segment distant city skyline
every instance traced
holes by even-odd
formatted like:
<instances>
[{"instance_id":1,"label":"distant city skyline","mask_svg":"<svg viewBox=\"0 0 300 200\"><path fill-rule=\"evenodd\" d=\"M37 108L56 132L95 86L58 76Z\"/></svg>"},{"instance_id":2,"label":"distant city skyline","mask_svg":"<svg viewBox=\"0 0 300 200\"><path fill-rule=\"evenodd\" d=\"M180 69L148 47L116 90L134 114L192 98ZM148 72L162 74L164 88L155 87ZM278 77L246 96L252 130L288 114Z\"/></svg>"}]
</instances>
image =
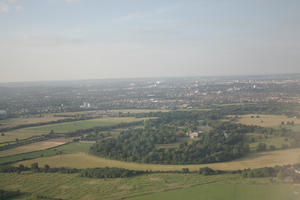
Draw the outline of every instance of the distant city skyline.
<instances>
[{"instance_id":1,"label":"distant city skyline","mask_svg":"<svg viewBox=\"0 0 300 200\"><path fill-rule=\"evenodd\" d=\"M0 0L0 82L13 82L55 80L103 79L116 78L206 76L250 75L300 73L300 0L268 0L260 1L232 0L224 1L188 0L184 1L174 0L118 0L112 1L100 0Z\"/></svg>"}]
</instances>

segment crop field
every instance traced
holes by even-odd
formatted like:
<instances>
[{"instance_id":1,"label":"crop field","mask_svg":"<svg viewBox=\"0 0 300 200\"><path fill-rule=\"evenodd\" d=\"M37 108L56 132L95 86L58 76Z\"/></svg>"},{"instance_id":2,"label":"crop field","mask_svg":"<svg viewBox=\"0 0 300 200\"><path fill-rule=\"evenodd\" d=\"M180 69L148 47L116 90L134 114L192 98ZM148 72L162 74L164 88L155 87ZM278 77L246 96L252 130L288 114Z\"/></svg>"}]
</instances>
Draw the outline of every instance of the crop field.
<instances>
[{"instance_id":1,"label":"crop field","mask_svg":"<svg viewBox=\"0 0 300 200\"><path fill-rule=\"evenodd\" d=\"M148 164L143 164L127 162L112 160L91 155L84 153L80 153L60 155L49 157L45 157L19 162L14 165L18 166L19 164L23 164L29 167L33 162L37 162L42 165L48 164L54 167L61 167L84 168L107 167L118 167L130 169L141 170L165 171L172 170L182 170L182 168L188 168L192 171L197 170L202 167L209 167L214 169L223 170L235 170L249 168L257 168L269 166L282 165L289 164L300 163L300 148L294 149L281 150L265 152L257 153L253 153L243 158L228 162L224 162L208 164L182 165L170 165Z\"/></svg>"},{"instance_id":2,"label":"crop field","mask_svg":"<svg viewBox=\"0 0 300 200\"><path fill-rule=\"evenodd\" d=\"M24 145L14 148L6 150L0 151L0 157L2 157L14 155L18 154L31 152L38 151L55 147L66 143L71 141L71 139L69 138L67 139L63 138L60 138L56 139L52 139L44 141L34 143L26 145Z\"/></svg>"},{"instance_id":3,"label":"crop field","mask_svg":"<svg viewBox=\"0 0 300 200\"><path fill-rule=\"evenodd\" d=\"M57 155L58 154L66 154L77 153L81 152L88 153L89 151L89 149L92 144L91 143L71 142L73 143L69 143L59 146L55 147L50 149L32 152L19 154L10 156L2 157L0 159L0 164L7 163L15 162L21 160L28 159L32 159L36 158L41 157L41 154L44 157Z\"/></svg>"},{"instance_id":4,"label":"crop field","mask_svg":"<svg viewBox=\"0 0 300 200\"><path fill-rule=\"evenodd\" d=\"M286 122L291 122L293 121L295 125L300 125L300 119L296 118L290 118L286 116L282 115L261 115L253 114L250 114L246 115L240 115L238 121L238 123L241 123L247 125L255 125L265 127L277 127L281 125L281 122L288 123ZM291 127L292 129L292 126L288 126Z\"/></svg>"},{"instance_id":5,"label":"crop field","mask_svg":"<svg viewBox=\"0 0 300 200\"><path fill-rule=\"evenodd\" d=\"M95 119L78 121L74 122L70 122L52 125L48 125L31 128L30 129L30 130L35 131L44 131L49 132L52 130L55 132L60 133L64 133L74 131L81 129L86 129L95 127L117 125L115 124L123 123L127 123L131 122L144 120L144 118L123 117L117 118L105 117L107 118L103 118Z\"/></svg>"},{"instance_id":6,"label":"crop field","mask_svg":"<svg viewBox=\"0 0 300 200\"><path fill-rule=\"evenodd\" d=\"M13 118L5 120L0 120L0 128L4 128L13 127L20 125L33 124L45 122L57 121L58 120L66 118L64 117L55 117L51 115L48 115L40 117L20 118Z\"/></svg>"},{"instance_id":7,"label":"crop field","mask_svg":"<svg viewBox=\"0 0 300 200\"><path fill-rule=\"evenodd\" d=\"M156 193L148 195L131 198L128 198L128 200L162 200L160 199L169 200L180 200L184 199L195 200L259 200L300 200L300 185L284 184L269 184L265 185L259 184L233 184L215 183L212 184L206 184L194 187L175 190L163 192Z\"/></svg>"},{"instance_id":8,"label":"crop field","mask_svg":"<svg viewBox=\"0 0 300 200\"><path fill-rule=\"evenodd\" d=\"M19 190L25 193L25 195L19 199L34 199L38 195L46 196L49 198L59 198L71 200L98 200L104 199L106 200L121 199L131 196L140 195L163 191L172 189L176 189L196 185L222 181L225 179L236 179L238 175L227 175L203 176L196 174L152 174L139 176L128 178L105 179L85 178L81 177L77 174L42 173L23 172L19 175L15 173L0 173L0 188L7 190Z\"/></svg>"}]
</instances>

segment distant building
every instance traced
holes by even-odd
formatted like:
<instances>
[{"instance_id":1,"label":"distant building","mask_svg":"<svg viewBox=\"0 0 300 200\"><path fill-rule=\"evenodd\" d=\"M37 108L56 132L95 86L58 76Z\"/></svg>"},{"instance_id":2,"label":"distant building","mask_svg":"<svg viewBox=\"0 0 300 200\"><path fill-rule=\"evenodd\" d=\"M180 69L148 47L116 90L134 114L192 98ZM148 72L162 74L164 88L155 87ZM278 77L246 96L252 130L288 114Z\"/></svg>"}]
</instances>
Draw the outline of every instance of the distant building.
<instances>
[{"instance_id":1,"label":"distant building","mask_svg":"<svg viewBox=\"0 0 300 200\"><path fill-rule=\"evenodd\" d=\"M84 102L83 105L80 105L80 108L90 108L91 107L90 103L86 102Z\"/></svg>"},{"instance_id":2,"label":"distant building","mask_svg":"<svg viewBox=\"0 0 300 200\"><path fill-rule=\"evenodd\" d=\"M4 110L0 110L0 115L7 115L7 112Z\"/></svg>"},{"instance_id":3,"label":"distant building","mask_svg":"<svg viewBox=\"0 0 300 200\"><path fill-rule=\"evenodd\" d=\"M229 137L228 136L228 135L224 130L224 134L223 132L225 138Z\"/></svg>"}]
</instances>

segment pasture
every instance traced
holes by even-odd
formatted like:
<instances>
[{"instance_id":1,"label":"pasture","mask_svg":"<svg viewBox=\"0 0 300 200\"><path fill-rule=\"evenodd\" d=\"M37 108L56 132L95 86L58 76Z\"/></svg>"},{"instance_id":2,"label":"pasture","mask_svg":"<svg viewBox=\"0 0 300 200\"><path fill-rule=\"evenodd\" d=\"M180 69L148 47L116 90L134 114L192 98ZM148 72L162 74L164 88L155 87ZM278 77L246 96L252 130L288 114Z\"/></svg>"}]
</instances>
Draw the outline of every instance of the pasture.
<instances>
[{"instance_id":1,"label":"pasture","mask_svg":"<svg viewBox=\"0 0 300 200\"><path fill-rule=\"evenodd\" d=\"M162 200L160 199L169 200L180 200L184 199L195 200L259 200L292 200L296 200L300 199L300 185L284 184L269 184L265 185L259 184L234 184L214 183L211 184L206 184L194 187L175 190L163 192L156 193L148 195L135 197L133 198L128 198L128 200Z\"/></svg>"},{"instance_id":2,"label":"pasture","mask_svg":"<svg viewBox=\"0 0 300 200\"><path fill-rule=\"evenodd\" d=\"M269 136L266 138L260 134L254 133L250 133L246 135L250 138L255 138L255 142L251 143L250 144L250 149L254 151L256 150L256 148L259 143L265 143L267 146L268 149L270 145L272 145L279 149L283 146L281 145L288 145L289 147L291 139L286 141L286 137L274 136Z\"/></svg>"},{"instance_id":3,"label":"pasture","mask_svg":"<svg viewBox=\"0 0 300 200\"><path fill-rule=\"evenodd\" d=\"M50 157L45 157L19 162L14 165L18 166L19 164L23 164L26 166L30 166L32 163L37 162L41 165L49 164L50 166L57 167L87 168L104 167L117 167L129 169L140 170L164 171L175 170L182 170L182 168L189 168L189 170L193 171L197 170L202 167L209 167L214 169L223 170L235 170L249 168L256 168L279 165L291 164L300 163L300 148L296 149L292 149L272 151L267 152L253 153L243 158L235 160L229 162L225 162L206 164L184 165L171 165L149 164L144 164L112 160L91 155L84 153L67 154L63 155L58 155Z\"/></svg>"},{"instance_id":4,"label":"pasture","mask_svg":"<svg viewBox=\"0 0 300 200\"><path fill-rule=\"evenodd\" d=\"M247 125L253 125L265 127L279 127L281 124L281 122L284 122L285 124L293 121L295 125L300 125L300 119L296 118L290 118L284 115L269 115L253 114L249 114L247 115L240 115L237 122L240 123ZM291 127L293 126L288 126Z\"/></svg>"}]
</instances>

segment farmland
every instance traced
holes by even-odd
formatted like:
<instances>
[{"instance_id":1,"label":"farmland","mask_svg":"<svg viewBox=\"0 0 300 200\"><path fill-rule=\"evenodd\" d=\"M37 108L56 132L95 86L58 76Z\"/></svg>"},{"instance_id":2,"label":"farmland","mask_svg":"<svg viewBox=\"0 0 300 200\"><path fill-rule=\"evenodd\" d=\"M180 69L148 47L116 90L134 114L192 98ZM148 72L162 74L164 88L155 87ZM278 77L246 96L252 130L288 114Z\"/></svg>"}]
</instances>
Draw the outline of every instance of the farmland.
<instances>
[{"instance_id":1,"label":"farmland","mask_svg":"<svg viewBox=\"0 0 300 200\"><path fill-rule=\"evenodd\" d=\"M112 199L201 199L205 200L232 199L287 199L294 200L300 195L299 186L294 185L300 182L297 172L300 168L296 163L300 163L299 106L281 102L250 102L246 99L232 102L237 96L232 95L233 90L226 83L222 87L205 81L200 84L193 82L174 82L158 85L148 90L148 83L137 90L127 85L119 89L111 88L89 88L86 94L87 87L72 88L71 93L58 100L66 88L53 91L57 96L48 97L53 99L41 104L30 97L27 105L29 112L25 109L18 110L10 104L10 112L2 116L0 123L1 132L0 141L0 191L20 191L23 195L17 199L64 199ZM247 90L246 95L251 95L252 85L243 82L241 89ZM37 97L41 103L49 91L45 90ZM253 97L257 95L257 90L252 90ZM239 83L235 82L231 87L236 88ZM91 100L89 95L95 95ZM22 100L19 106L23 107ZM286 183L286 178L291 183ZM259 150L259 146L265 146Z\"/></svg>"},{"instance_id":2,"label":"farmland","mask_svg":"<svg viewBox=\"0 0 300 200\"><path fill-rule=\"evenodd\" d=\"M44 157L26 161L16 163L16 165L23 164L29 167L32 163L37 162L41 165L49 164L50 166L57 167L87 168L102 167L120 167L129 169L142 170L164 171L175 170L180 170L183 168L188 168L192 171L197 170L202 167L209 167L214 169L225 170L235 170L249 168L258 168L267 166L271 166L289 164L300 163L300 149L290 149L286 150L282 150L266 152L256 153L251 154L244 158L228 162L224 162L208 164L190 165L170 165L148 164L141 164L137 163L125 162L115 160L111 160L86 154L87 153L81 153L58 155L50 157Z\"/></svg>"}]
</instances>

